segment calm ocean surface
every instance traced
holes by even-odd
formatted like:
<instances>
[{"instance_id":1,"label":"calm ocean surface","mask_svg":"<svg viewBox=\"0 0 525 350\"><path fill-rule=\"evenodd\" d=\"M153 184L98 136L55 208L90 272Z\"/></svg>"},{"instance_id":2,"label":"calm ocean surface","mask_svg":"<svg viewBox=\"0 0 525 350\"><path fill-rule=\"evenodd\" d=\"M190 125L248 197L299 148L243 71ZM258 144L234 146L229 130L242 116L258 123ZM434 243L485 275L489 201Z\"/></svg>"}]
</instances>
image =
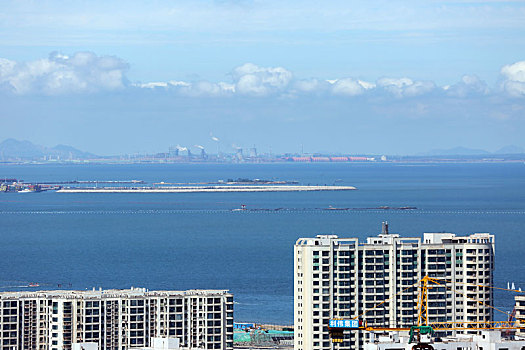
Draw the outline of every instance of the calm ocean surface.
<instances>
[{"instance_id":1,"label":"calm ocean surface","mask_svg":"<svg viewBox=\"0 0 525 350\"><path fill-rule=\"evenodd\" d=\"M124 180L137 179L149 182L198 182L241 177L267 179L296 180L304 184L335 184L356 186L358 191L293 193L120 194L0 193L0 290L21 290L30 282L39 282L42 289L56 289L58 284L75 290L95 287L114 288L145 287L151 289L179 289L210 288L231 289L237 300L235 320L293 324L293 245L297 238L325 233L362 238L379 233L382 221L389 220L391 231L406 236L420 235L424 232L453 232L459 234L490 232L496 235L496 261L495 284L505 288L509 280L525 290L525 163L514 164L309 164L221 165L203 164L167 165L0 165L0 177L12 177L28 181L87 180ZM314 208L330 207L365 208L383 206L416 206L416 211L357 210L353 211L323 211ZM249 208L287 208L295 210L272 212L230 212L244 203ZM499 291L496 295L496 306L506 309L512 308L513 295Z\"/></svg>"}]
</instances>

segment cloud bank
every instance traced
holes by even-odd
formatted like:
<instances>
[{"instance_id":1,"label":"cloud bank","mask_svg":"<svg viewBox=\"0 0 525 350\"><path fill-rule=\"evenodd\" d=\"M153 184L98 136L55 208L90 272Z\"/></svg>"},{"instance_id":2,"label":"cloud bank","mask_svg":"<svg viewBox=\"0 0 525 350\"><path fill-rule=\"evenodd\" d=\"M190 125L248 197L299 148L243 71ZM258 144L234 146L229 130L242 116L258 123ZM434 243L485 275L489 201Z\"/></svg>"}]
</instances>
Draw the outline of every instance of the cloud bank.
<instances>
[{"instance_id":1,"label":"cloud bank","mask_svg":"<svg viewBox=\"0 0 525 350\"><path fill-rule=\"evenodd\" d=\"M446 97L465 98L500 94L515 98L525 97L525 60L503 66L500 71L501 83L492 89L476 75L465 75L457 82L450 85L438 86L433 81L421 81L406 77L382 77L373 82L351 77L342 77L334 79L323 79L317 78L297 79L292 72L283 67L264 67L251 63L244 64L233 69L230 73L231 81L212 82L207 80L185 81L130 82L126 76L129 66L123 59L113 56L99 56L91 52L77 52L70 56L54 52L47 58L28 62L18 62L0 57L0 92L21 95L54 95L85 94L118 91L137 91L146 90L163 91L186 97L224 97L235 96L256 98L273 97L289 98L320 95L344 98L375 97L388 97L396 99L402 99L433 95Z\"/></svg>"},{"instance_id":2,"label":"cloud bank","mask_svg":"<svg viewBox=\"0 0 525 350\"><path fill-rule=\"evenodd\" d=\"M90 52L78 52L70 56L54 52L47 58L29 62L16 62L0 57L0 85L3 91L9 91L19 95L33 94L56 95L60 94L83 93L123 89L127 85L125 74L128 69L128 64L120 58L112 56L99 56Z\"/></svg>"}]
</instances>

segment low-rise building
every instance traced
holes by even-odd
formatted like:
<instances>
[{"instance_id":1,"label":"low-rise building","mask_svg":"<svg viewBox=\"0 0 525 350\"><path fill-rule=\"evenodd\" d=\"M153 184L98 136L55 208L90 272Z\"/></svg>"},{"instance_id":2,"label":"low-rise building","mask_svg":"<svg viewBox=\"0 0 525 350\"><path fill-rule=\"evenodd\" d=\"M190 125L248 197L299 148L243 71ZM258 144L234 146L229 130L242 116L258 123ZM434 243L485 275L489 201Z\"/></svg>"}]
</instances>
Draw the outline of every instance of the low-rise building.
<instances>
[{"instance_id":1,"label":"low-rise building","mask_svg":"<svg viewBox=\"0 0 525 350\"><path fill-rule=\"evenodd\" d=\"M512 340L501 338L501 331L481 331L480 334L459 334L454 337L438 338L434 338L429 344L436 350L522 350L525 346L525 340ZM369 332L365 341L364 350L411 350L414 345L409 343L409 336L408 332L391 332L380 334Z\"/></svg>"},{"instance_id":2,"label":"low-rise building","mask_svg":"<svg viewBox=\"0 0 525 350\"><path fill-rule=\"evenodd\" d=\"M100 349L121 350L150 346L150 339L154 337L167 338L179 338L181 347L209 349L233 349L233 295L226 290L151 291L144 288L133 288L125 290L59 291L10 292L0 293L0 348L6 350L17 350L28 349L47 350L72 349L72 343L97 343Z\"/></svg>"}]
</instances>

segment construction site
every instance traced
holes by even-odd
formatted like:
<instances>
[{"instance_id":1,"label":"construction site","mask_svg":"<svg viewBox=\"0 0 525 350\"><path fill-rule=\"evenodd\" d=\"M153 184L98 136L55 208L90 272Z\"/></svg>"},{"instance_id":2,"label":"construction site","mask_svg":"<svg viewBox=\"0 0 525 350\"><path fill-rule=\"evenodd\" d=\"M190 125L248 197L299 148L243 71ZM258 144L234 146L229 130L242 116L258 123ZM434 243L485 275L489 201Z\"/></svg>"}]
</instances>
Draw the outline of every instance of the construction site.
<instances>
[{"instance_id":1,"label":"construction site","mask_svg":"<svg viewBox=\"0 0 525 350\"><path fill-rule=\"evenodd\" d=\"M266 324L246 323L234 323L234 345L236 349L239 348L272 348L289 349L293 348L293 336L294 332L292 324L287 326Z\"/></svg>"},{"instance_id":2,"label":"construction site","mask_svg":"<svg viewBox=\"0 0 525 350\"><path fill-rule=\"evenodd\" d=\"M365 332L364 350L396 350L400 349L425 350L501 349L512 350L521 350L525 348L525 325L522 318L525 307L525 293L520 289L501 288L476 284L465 283L466 286L480 290L494 289L516 293L516 303L514 309L510 312L505 311L474 298L467 297L472 304L482 304L503 315L504 321L463 321L431 322L429 315L429 300L436 299L429 296L429 292L438 287L456 293L448 285L450 281L443 279L426 276L423 279L399 292L392 298L384 300L355 318L349 319L330 319L328 328L332 344L342 344L348 332ZM371 326L361 318L387 302L397 298L406 290L414 290L418 291L417 316L417 323L410 327ZM458 331L454 336L447 336L450 331ZM341 349L344 347L335 347Z\"/></svg>"}]
</instances>

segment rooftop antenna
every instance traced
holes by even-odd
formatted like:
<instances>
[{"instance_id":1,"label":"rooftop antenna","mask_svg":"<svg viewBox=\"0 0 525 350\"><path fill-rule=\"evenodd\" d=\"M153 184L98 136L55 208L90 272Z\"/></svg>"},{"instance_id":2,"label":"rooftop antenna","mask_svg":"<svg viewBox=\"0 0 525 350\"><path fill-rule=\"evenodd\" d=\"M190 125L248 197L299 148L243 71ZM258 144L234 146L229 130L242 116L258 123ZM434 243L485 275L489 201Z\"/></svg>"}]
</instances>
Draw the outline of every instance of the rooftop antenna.
<instances>
[{"instance_id":1,"label":"rooftop antenna","mask_svg":"<svg viewBox=\"0 0 525 350\"><path fill-rule=\"evenodd\" d=\"M380 233L385 234L389 234L388 229L388 223L389 222L385 221L383 222L382 223L382 232Z\"/></svg>"}]
</instances>

